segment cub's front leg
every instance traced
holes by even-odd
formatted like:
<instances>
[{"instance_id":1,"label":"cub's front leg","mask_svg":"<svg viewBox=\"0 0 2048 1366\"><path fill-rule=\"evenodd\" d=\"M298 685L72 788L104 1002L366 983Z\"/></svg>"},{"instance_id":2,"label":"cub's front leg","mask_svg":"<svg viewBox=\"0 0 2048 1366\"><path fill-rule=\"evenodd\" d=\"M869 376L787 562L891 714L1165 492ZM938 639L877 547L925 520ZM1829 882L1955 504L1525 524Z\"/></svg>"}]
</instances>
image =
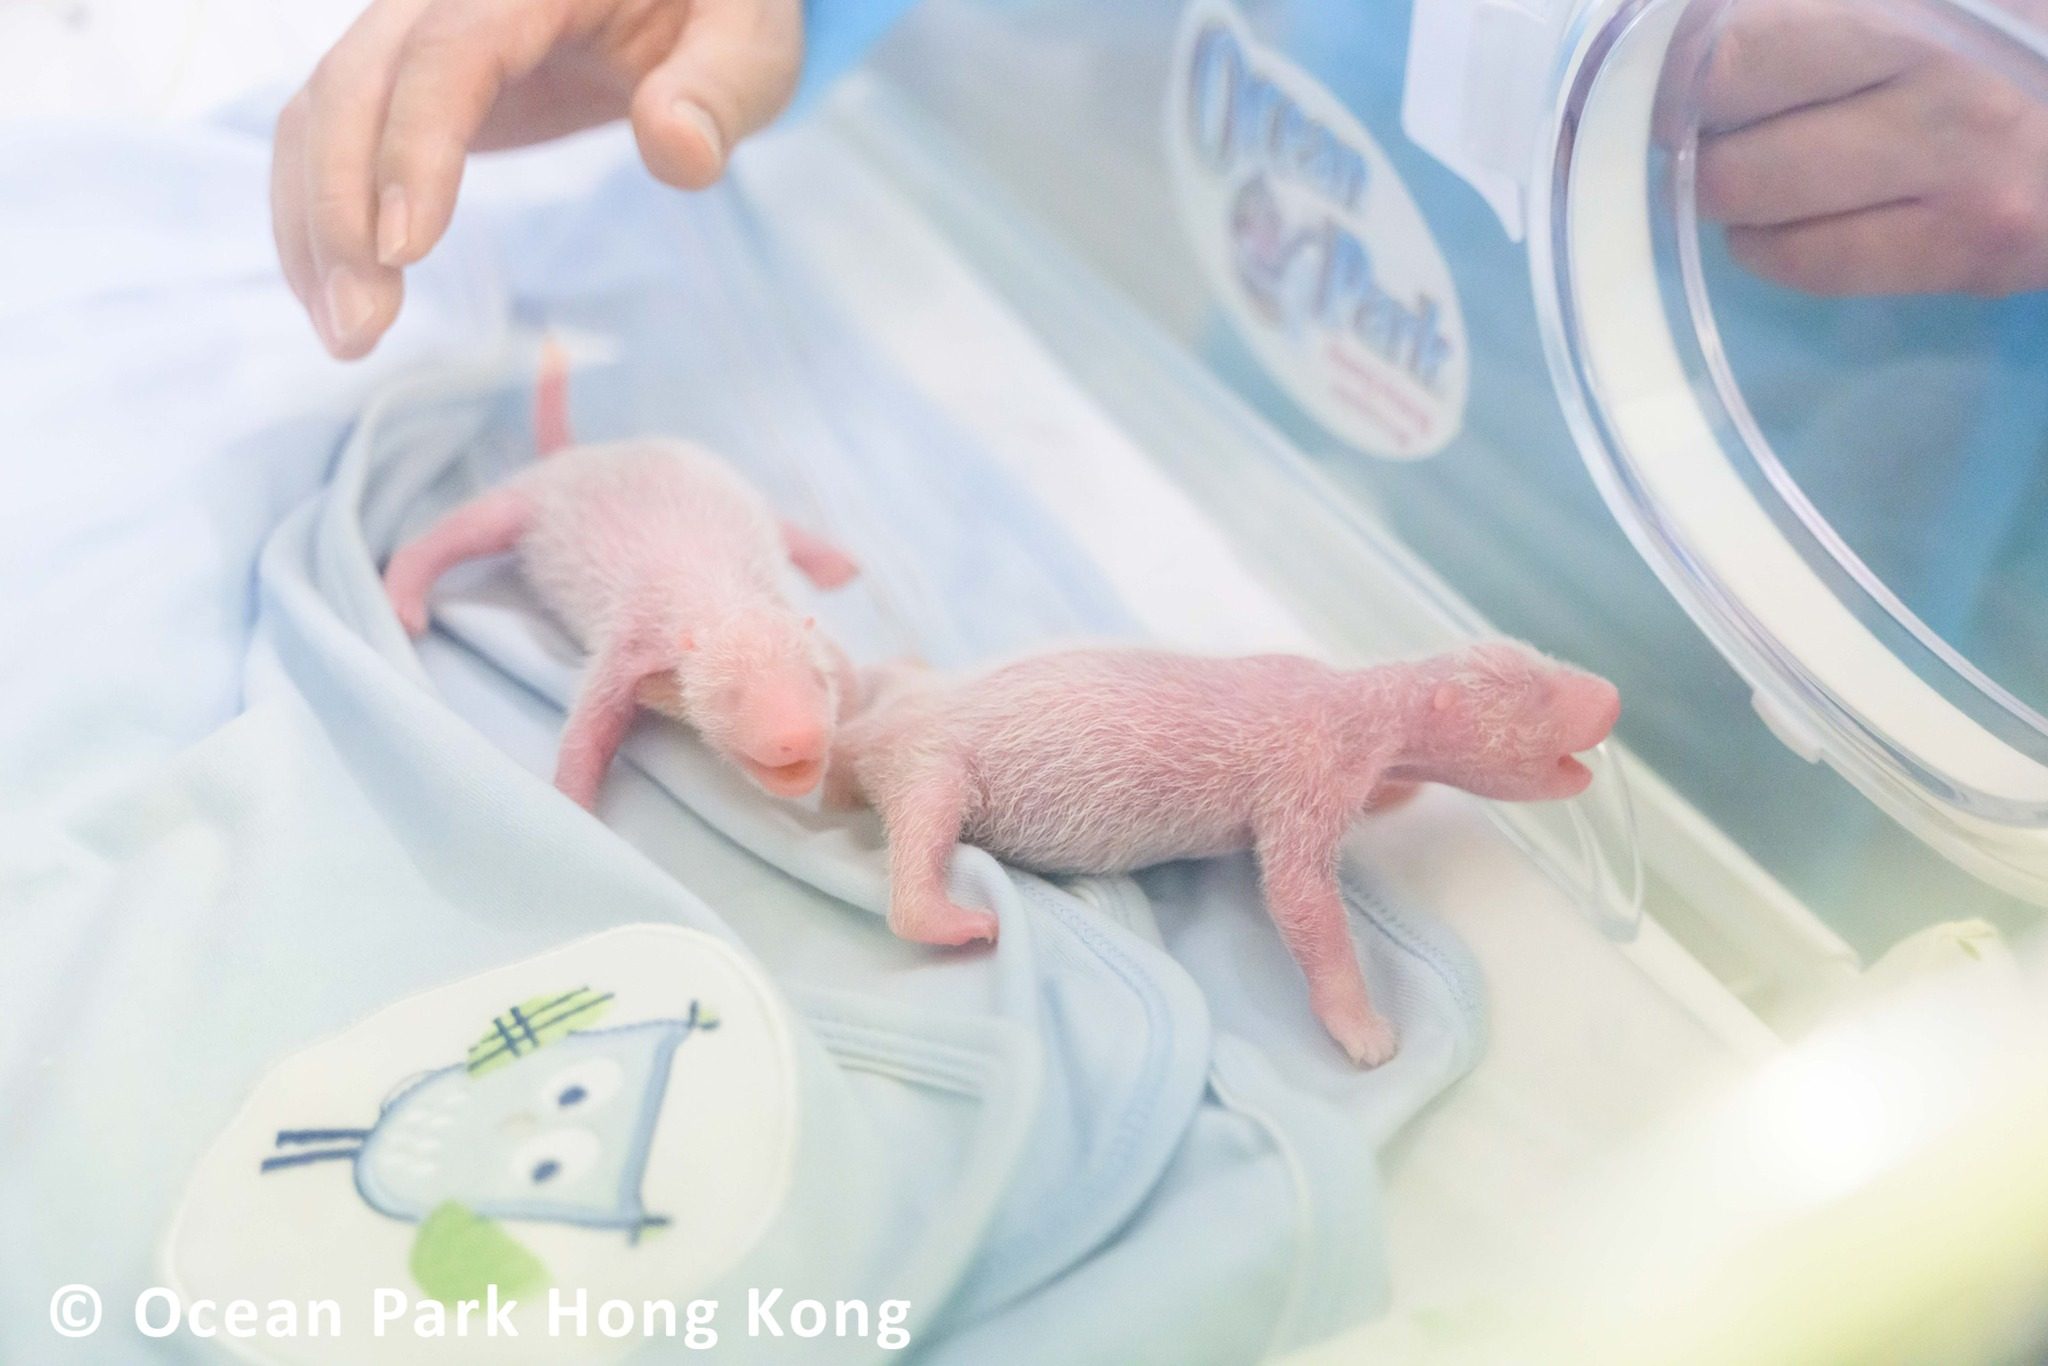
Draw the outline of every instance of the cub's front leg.
<instances>
[{"instance_id":1,"label":"cub's front leg","mask_svg":"<svg viewBox=\"0 0 2048 1366\"><path fill-rule=\"evenodd\" d=\"M890 883L889 926L897 936L914 942L955 947L979 940L996 941L998 922L993 912L963 907L952 901L948 888L948 870L964 819L966 780L963 764L951 756L938 756L893 776L884 792L868 792L881 812L889 847Z\"/></svg>"},{"instance_id":2,"label":"cub's front leg","mask_svg":"<svg viewBox=\"0 0 2048 1366\"><path fill-rule=\"evenodd\" d=\"M1393 1028L1372 1006L1337 881L1339 846L1349 823L1340 813L1293 814L1263 823L1254 834L1268 912L1307 980L1312 1009L1323 1026L1356 1064L1373 1067L1392 1059L1398 1046Z\"/></svg>"},{"instance_id":3,"label":"cub's front leg","mask_svg":"<svg viewBox=\"0 0 2048 1366\"><path fill-rule=\"evenodd\" d=\"M581 682L560 742L555 779L557 788L586 809L595 811L603 780L639 709L641 684L659 675L665 662L649 641L633 640L608 642L593 653Z\"/></svg>"}]
</instances>

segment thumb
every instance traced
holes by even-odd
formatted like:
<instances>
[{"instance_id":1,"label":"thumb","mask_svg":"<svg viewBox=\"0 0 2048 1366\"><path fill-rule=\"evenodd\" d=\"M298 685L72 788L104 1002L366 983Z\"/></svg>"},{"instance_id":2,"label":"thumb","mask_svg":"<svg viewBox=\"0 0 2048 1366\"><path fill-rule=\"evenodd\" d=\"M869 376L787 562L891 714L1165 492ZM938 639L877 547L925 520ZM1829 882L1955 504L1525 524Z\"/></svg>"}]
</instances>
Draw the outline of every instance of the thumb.
<instances>
[{"instance_id":1,"label":"thumb","mask_svg":"<svg viewBox=\"0 0 2048 1366\"><path fill-rule=\"evenodd\" d=\"M689 0L688 16L670 54L641 80L632 101L631 119L642 160L658 179L682 189L702 189L719 179L732 148L777 115L793 94L801 66L803 39L800 0Z\"/></svg>"}]
</instances>

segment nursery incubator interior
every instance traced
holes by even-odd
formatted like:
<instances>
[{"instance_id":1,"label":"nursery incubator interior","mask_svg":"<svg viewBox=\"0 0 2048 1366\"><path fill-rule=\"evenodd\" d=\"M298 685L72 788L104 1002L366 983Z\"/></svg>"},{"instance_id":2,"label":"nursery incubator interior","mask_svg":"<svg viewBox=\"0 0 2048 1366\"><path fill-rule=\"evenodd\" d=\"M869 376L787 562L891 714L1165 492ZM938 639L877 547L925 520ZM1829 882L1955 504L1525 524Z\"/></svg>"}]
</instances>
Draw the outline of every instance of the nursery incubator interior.
<instances>
[{"instance_id":1,"label":"nursery incubator interior","mask_svg":"<svg viewBox=\"0 0 2048 1366\"><path fill-rule=\"evenodd\" d=\"M1695 199L1702 154L1748 94L1728 68L1749 58L1742 5L1420 4L1371 22L1316 5L980 5L940 0L884 48L883 80L842 124L942 224L1019 312L1056 338L1080 383L1127 422L1162 424L1146 452L1196 497L1267 586L1333 644L1372 657L1475 628L1518 635L1615 678L1628 700L1608 801L1562 830L1525 835L1608 922L1630 922L1634 899L1758 1011L1933 926L1979 918L2013 936L2034 926L2043 897L2043 572L2034 516L2043 498L2042 300L1996 278L1999 253L1984 247L1977 272L1845 297L1768 279L1740 263ZM2029 117L2043 98L2043 68L2028 6L1904 4L1859 7L1910 63L1942 67L1945 80L2000 88L2006 118ZM1228 412L1206 439L1176 426L1131 356L1150 346L1195 356L1203 373L1176 396ZM2005 125L1944 129L1943 155L1962 156ZM1262 443L1260 460L1224 448L1218 430Z\"/></svg>"},{"instance_id":2,"label":"nursery incubator interior","mask_svg":"<svg viewBox=\"0 0 2048 1366\"><path fill-rule=\"evenodd\" d=\"M935 0L883 47L878 78L837 110L834 123L1068 365L1069 373L1228 538L1231 555L1326 650L1362 660L1410 654L1489 630L1522 637L1619 682L1627 705L1599 784L1563 817L1504 807L1492 813L1513 841L1616 947L1599 969L1548 942L1539 968L1454 908L1500 998L1489 1061L1431 1117L1390 1175L1407 1289L1465 1274L1416 1250L1461 1240L1423 1227L1462 1203L1430 1184L1425 1153L1498 1095L1574 1070L1524 1041L1518 977L1587 1036L1620 1035L1603 1104L1576 1093L1535 1127L1584 1128L1558 1147L1489 1135L1491 1169L1507 1172L1488 1236L1514 1225L1534 1185L1691 1091L1735 1057L1767 1056L1876 982L1997 958L2035 933L2048 890L2044 511L2048 513L2048 304L2016 260L2036 251L1996 216L1924 256L1925 275L1860 284L1744 257L1713 177L1738 167L1769 184L1775 145L1727 142L1760 114L1840 91L1759 96L1772 45L1820 66L1812 34L1753 22L1766 6L1719 3L1431 2L1356 10L1309 4L996 4ZM2039 5L1899 1L1828 11L1822 43L1857 54L1841 85L1996 92L1977 109L1943 99L1884 156L1901 183L1937 183L1932 162L1985 157L2048 109ZM1519 900L1521 869L1454 874L1472 850L1449 840L1416 855L1397 818L1365 839L1445 909L1478 887ZM1789 1359L1856 1359L1850 1330Z\"/></svg>"},{"instance_id":3,"label":"nursery incubator interior","mask_svg":"<svg viewBox=\"0 0 2048 1366\"><path fill-rule=\"evenodd\" d=\"M780 511L847 540L863 574L821 617L862 658L968 665L1081 633L1229 654L1288 649L1349 665L1416 657L1510 635L1617 684L1624 699L1585 797L1549 806L1491 805L1438 790L1359 826L1355 862L1441 922L1476 958L1488 1000L1485 1054L1380 1154L1392 1307L1347 1346L1415 1356L1508 1334L1534 1360L1850 1360L1927 1310L1897 1342L1943 1361L2026 1338L2048 1188L2028 1160L2048 1093L2039 1019L2022 1023L1973 974L2012 974L2048 903L2048 276L1993 209L1916 255L1926 274L1868 285L1730 233L1726 175L1774 182L1770 142L1737 142L1762 116L1842 93L1774 94L1752 78L1798 26L1744 28L1776 0L922 0L827 100L736 158L731 195L603 240L618 209L650 203L616 182L587 205L564 202L482 269L519 274L522 336L549 332L573 360L574 405L599 436L684 430L721 449ZM1948 169L2048 125L2048 36L2038 0L1858 0L1847 90L1925 83L1938 114L1885 157L1889 175L1940 186ZM392 389L363 420L348 456L362 542L377 554L422 524L417 501L451 501L530 460L531 347L515 361ZM715 797L686 837L658 825L652 768L614 820L658 862L715 905L722 896L764 919L776 948L759 951L805 990L829 984L830 950L801 947L828 895L750 861L770 825L692 757L659 753ZM504 578L473 581L419 667L458 711L529 767L544 768L571 651L510 622ZM1611 1287L1614 1320L1594 1351L1583 1323L1560 1327L1539 1290L1468 1322L1443 1317L1559 1270ZM1940 1208L1906 1225L1835 1220L1821 1201L1902 1175ZM1829 1300L1831 1266L1875 1226L1892 1295ZM1962 988L1857 1024L1881 989L1962 971ZM350 465L363 451L449 448L449 461ZM1776 1238L1780 1261L1728 1272L1743 1249ZM661 255L665 292L639 293L634 269Z\"/></svg>"}]
</instances>

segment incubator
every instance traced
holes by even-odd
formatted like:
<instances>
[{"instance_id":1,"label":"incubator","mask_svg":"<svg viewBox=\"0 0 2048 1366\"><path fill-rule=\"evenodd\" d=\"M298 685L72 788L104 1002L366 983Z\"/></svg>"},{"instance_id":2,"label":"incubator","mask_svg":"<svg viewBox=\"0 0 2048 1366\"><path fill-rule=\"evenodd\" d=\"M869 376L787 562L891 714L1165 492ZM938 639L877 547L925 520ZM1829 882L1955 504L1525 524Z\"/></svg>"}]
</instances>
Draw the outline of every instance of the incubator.
<instances>
[{"instance_id":1,"label":"incubator","mask_svg":"<svg viewBox=\"0 0 2048 1366\"><path fill-rule=\"evenodd\" d=\"M1720 132L1704 83L1752 54L1715 48L1727 6L1424 2L1371 11L1305 4L924 6L886 53L896 104L875 116L955 155L1038 234L1076 256L1300 452L1295 506L1249 501L1180 442L1164 450L1304 608L1367 651L1385 611L1333 572L1302 564L1303 525L1333 521L1414 552L1458 606L1621 680L1633 821L1602 820L1608 872L1641 857L1653 913L1754 996L1816 969L1837 938L1868 960L1929 925L1975 917L2023 931L2042 900L2038 594L2029 548L2044 408L2031 350L2045 319L2023 284L1941 282L1838 298L1771 283L1737 263L1694 199L1702 123ZM1900 4L1818 14L1843 33L1872 24L1954 83L1993 88L2014 121L2033 118L2044 88L2027 6ZM1889 159L1985 157L2011 126L1990 119L1884 149Z\"/></svg>"},{"instance_id":2,"label":"incubator","mask_svg":"<svg viewBox=\"0 0 2048 1366\"><path fill-rule=\"evenodd\" d=\"M21 1246L0 1251L0 1348L51 1343L18 1323L70 1266L134 1277L156 1256L187 1294L243 1275L323 1291L292 1230L324 1191L322 1158L253 1180L327 1131L334 1160L390 1162L391 1083L459 1070L437 1042L608 972L625 984L614 1090L646 1092L630 1029L665 1033L704 1089L643 1099L667 1131L709 1094L720 1122L585 1164L631 1171L633 1238L674 1209L737 1210L714 1238L670 1229L653 1268L608 1244L586 1266L649 1292L759 1264L950 1302L952 1319L912 1321L928 1360L1014 1360L1024 1340L1103 1358L1704 1363L2031 1360L2048 1348L2048 977L2034 944L2048 880L2048 274L2023 212L2048 182L2048 15L2032 0L920 0L856 70L737 157L729 187L687 202L653 192L618 139L473 173L465 214L368 376L315 374L240 284L272 269L246 224L137 225L88 325L190 269L235 303L112 348L109 373L155 377L192 328L224 397L174 421L225 446L234 406L317 430L261 490L204 494L211 532L262 551L255 644L220 680L149 679L163 710L252 709L5 883L69 912L0 967L35 1029L0 1041L0 1197L36 1202ZM769 810L680 739L645 736L604 832L509 776L545 770L574 660L502 575L460 585L418 657L384 616L373 565L425 510L516 465L533 323L568 342L586 419L698 435L734 455L773 500L861 551L863 584L820 617L857 652L963 664L1075 633L1377 661L1507 633L1615 679L1626 709L1588 796L1562 808L1496 808L1441 792L1362 826L1351 850L1373 979L1404 1012L1405 1052L1378 1078L1341 1073L1258 989L1284 977L1240 909L1242 867L1049 888L980 859L960 867L1005 912L1004 955L973 969L917 967L850 910L879 900L871 849L815 813ZM82 104L97 60L180 117L234 93L245 60L296 75L352 4L289 36L192 4L175 43L122 38L110 60L54 5L14 11L23 89ZM2004 190L1922 221L1885 276L1854 273L1857 214L1941 206L1962 165ZM1926 99L1806 151L1745 132L1886 92ZM377 1241L334 1240L370 1284L404 1253L373 1163L347 1204ZM178 174L225 202L261 181L249 148L210 131ZM451 1171L501 1213L530 1153L507 1131L512 1167ZM66 414L63 364L15 337L13 359ZM159 1106L160 1142L127 1143L110 1094ZM104 200L128 210L163 146L143 139ZM76 164L24 141L1 154L65 191ZM0 318L66 298L17 267ZM1751 190L1807 207L1728 231ZM116 413L79 428L151 469ZM421 1199L396 1201L430 1250L453 1236ZM1880 183L1854 204L1815 183L1834 165ZM793 1095L809 1125L746 1111L764 1088ZM85 636L51 646L77 677L107 656ZM558 1228L527 1239L544 1261L584 1255ZM195 1021L175 1060L154 1036L163 1016ZM1796 253L1773 228L1850 227ZM702 1033L696 994L740 1002ZM139 602L173 590L123 561ZM73 1210L104 1187L125 1212Z\"/></svg>"},{"instance_id":3,"label":"incubator","mask_svg":"<svg viewBox=\"0 0 2048 1366\"><path fill-rule=\"evenodd\" d=\"M1746 122L1871 90L1943 89L1912 120L1831 134L1830 157L1877 156L1901 186L1934 183L1930 159L1995 166L2048 112L2048 40L2030 3L1737 4L1431 0L1367 7L1302 3L994 4L942 0L920 7L882 53L878 88L840 117L1073 363L1075 375L1230 534L1235 552L1327 642L1372 657L1487 626L1525 637L1620 680L1629 703L1597 806L1551 826L1499 816L1617 942L1648 916L1632 953L1705 1019L1718 991L1790 1034L1875 975L1894 980L1995 956L2035 931L2045 901L2042 512L2048 511L2048 321L2030 233L2001 218L1920 245L1926 274L1872 282L1767 280L1701 202L1702 173L1729 175L1728 135ZM1128 357L1144 335L1197 358L1185 381L1231 415L1177 413ZM1825 169L1786 140L1738 146L1746 175L1778 184ZM1729 108L1773 81L1838 60L1850 70L1746 112ZM2038 191L2037 161L1995 174L2009 216Z\"/></svg>"}]
</instances>

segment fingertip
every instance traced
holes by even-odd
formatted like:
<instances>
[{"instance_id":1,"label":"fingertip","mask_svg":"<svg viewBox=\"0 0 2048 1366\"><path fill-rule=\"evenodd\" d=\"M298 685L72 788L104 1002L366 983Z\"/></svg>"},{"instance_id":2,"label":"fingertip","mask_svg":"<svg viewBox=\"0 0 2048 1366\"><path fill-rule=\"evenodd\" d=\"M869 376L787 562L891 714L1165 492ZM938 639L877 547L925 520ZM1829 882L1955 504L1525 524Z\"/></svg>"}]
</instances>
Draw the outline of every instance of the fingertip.
<instances>
[{"instance_id":1,"label":"fingertip","mask_svg":"<svg viewBox=\"0 0 2048 1366\"><path fill-rule=\"evenodd\" d=\"M394 320L402 300L402 279L394 270L369 271L339 264L326 272L314 311L315 325L330 354L340 360L355 360L370 353Z\"/></svg>"},{"instance_id":2,"label":"fingertip","mask_svg":"<svg viewBox=\"0 0 2048 1366\"><path fill-rule=\"evenodd\" d=\"M379 264L389 268L400 268L414 263L417 258L413 251L410 223L408 195L402 183L390 182L380 191L376 227L376 244Z\"/></svg>"},{"instance_id":3,"label":"fingertip","mask_svg":"<svg viewBox=\"0 0 2048 1366\"><path fill-rule=\"evenodd\" d=\"M713 185L724 171L727 139L715 116L701 102L650 83L636 97L631 116L636 140L643 162L660 181L680 189L699 190Z\"/></svg>"},{"instance_id":4,"label":"fingertip","mask_svg":"<svg viewBox=\"0 0 2048 1366\"><path fill-rule=\"evenodd\" d=\"M395 272L418 263L438 244L454 215L467 161L466 142L445 137L445 129L435 128L429 137L418 131L424 116L413 110L402 124L395 118L387 124L368 178L375 187L367 249L381 268Z\"/></svg>"},{"instance_id":5,"label":"fingertip","mask_svg":"<svg viewBox=\"0 0 2048 1366\"><path fill-rule=\"evenodd\" d=\"M715 169L723 165L725 139L714 116L702 105L686 97L678 97L669 104L671 118L693 135L699 152Z\"/></svg>"}]
</instances>

